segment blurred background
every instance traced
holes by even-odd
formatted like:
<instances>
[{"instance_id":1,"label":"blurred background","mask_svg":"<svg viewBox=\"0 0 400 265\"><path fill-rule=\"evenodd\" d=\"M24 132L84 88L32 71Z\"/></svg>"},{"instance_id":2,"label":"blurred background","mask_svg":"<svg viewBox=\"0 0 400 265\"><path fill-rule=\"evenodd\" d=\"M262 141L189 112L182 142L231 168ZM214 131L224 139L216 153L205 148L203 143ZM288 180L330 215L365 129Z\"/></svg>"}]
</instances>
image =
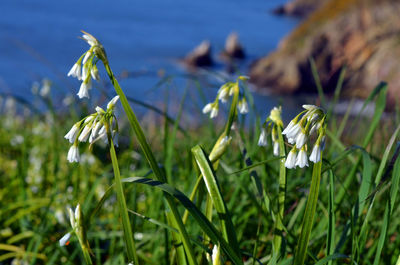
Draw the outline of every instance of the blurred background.
<instances>
[{"instance_id":1,"label":"blurred background","mask_svg":"<svg viewBox=\"0 0 400 265\"><path fill-rule=\"evenodd\" d=\"M224 82L241 74L250 75L250 89L257 92L255 100L261 112L266 112L274 105L284 103L289 108L298 106L305 101L315 101L316 87L309 60L314 60L321 84L327 94L333 94L342 71L344 75L342 95L346 97L365 98L381 80L389 82L389 108L393 109L400 93L399 54L397 37L400 30L400 21L397 15L400 11L400 4L394 0L371 1L367 0L336 1L328 0L319 1L313 0L255 0L251 2L221 0L217 1L188 2L183 0L169 1L152 0L136 2L122 0L111 4L107 1L80 1L76 0L51 2L44 0L31 1L23 0L1 1L0 6L3 14L0 18L0 93L23 97L29 101L32 84L46 78L52 81L52 95L75 95L79 87L79 81L65 76L73 64L88 47L86 43L77 39L82 29L94 35L103 43L114 71L119 77L122 86L131 97L150 102L163 99L165 94L154 88L165 77L173 77L178 95L185 86L188 78L205 81L201 84L209 98L215 95L216 89ZM238 35L235 44L243 50L244 54L240 59L221 55L227 47L226 40L232 32ZM191 52L204 41L209 41L210 47L205 50L211 61L204 64L191 60ZM111 92L106 82L95 84ZM312 95L304 100L304 95Z\"/></svg>"}]
</instances>

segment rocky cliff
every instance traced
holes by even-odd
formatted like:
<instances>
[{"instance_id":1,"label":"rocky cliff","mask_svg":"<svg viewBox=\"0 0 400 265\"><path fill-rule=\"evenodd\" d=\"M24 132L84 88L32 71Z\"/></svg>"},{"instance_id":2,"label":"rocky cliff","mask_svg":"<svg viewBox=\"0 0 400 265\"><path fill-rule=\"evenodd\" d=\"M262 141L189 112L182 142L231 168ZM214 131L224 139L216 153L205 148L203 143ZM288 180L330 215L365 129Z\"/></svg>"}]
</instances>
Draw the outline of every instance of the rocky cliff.
<instances>
[{"instance_id":1,"label":"rocky cliff","mask_svg":"<svg viewBox=\"0 0 400 265\"><path fill-rule=\"evenodd\" d=\"M326 92L331 92L335 86L342 67L347 66L346 75L342 94L349 96L366 97L381 80L389 82L389 104L393 106L396 101L400 101L400 1L394 0L329 0L306 18L300 26L281 42L280 46L276 51L254 63L249 74L253 83L261 90L268 89L273 92L282 93L312 92L316 91L311 72L309 61L310 57L314 58L322 84Z\"/></svg>"}]
</instances>

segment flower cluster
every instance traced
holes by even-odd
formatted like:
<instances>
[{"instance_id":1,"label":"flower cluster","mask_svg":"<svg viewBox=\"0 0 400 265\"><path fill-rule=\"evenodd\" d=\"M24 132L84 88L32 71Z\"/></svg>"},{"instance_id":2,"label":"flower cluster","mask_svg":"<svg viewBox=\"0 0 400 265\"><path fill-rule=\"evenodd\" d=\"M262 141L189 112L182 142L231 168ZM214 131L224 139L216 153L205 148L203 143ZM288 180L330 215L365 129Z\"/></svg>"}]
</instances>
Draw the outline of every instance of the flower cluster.
<instances>
[{"instance_id":1,"label":"flower cluster","mask_svg":"<svg viewBox=\"0 0 400 265\"><path fill-rule=\"evenodd\" d=\"M326 128L325 121L326 115L322 109L313 105L303 105L304 110L295 117L289 124L282 133L287 137L289 143L294 145L293 146L286 159L285 166L288 168L295 168L297 165L301 168L308 166L308 160L314 163L321 161L321 151L323 150L325 141L325 132ZM314 133L317 137L313 149L309 158L307 156L307 142Z\"/></svg>"},{"instance_id":2,"label":"flower cluster","mask_svg":"<svg viewBox=\"0 0 400 265\"><path fill-rule=\"evenodd\" d=\"M69 244L69 240L71 236L72 233L76 233L78 235L82 233L81 229L83 222L82 218L82 214L80 206L80 204L78 204L74 212L71 208L68 208L68 212L71 226L72 228L72 232L69 232L62 237L59 241L60 246L64 246Z\"/></svg>"},{"instance_id":3,"label":"flower cluster","mask_svg":"<svg viewBox=\"0 0 400 265\"><path fill-rule=\"evenodd\" d=\"M242 96L240 100L238 101L237 106L239 113L244 114L248 113L249 109L248 104L244 95L245 94L240 92L239 84L239 80L245 81L249 79L248 77L244 76L239 76L237 81L235 82L228 82L222 85L219 90L218 89L217 95L214 101L205 105L202 111L204 114L209 113L210 113L210 118L214 118L218 115L219 107L219 101L223 102L221 103L226 103L229 99L232 96L236 93L240 93L240 95Z\"/></svg>"},{"instance_id":4,"label":"flower cluster","mask_svg":"<svg viewBox=\"0 0 400 265\"><path fill-rule=\"evenodd\" d=\"M281 107L277 108L278 107L274 107L271 111L270 114L263 124L258 142L259 147L260 146L267 146L268 144L268 140L267 135L270 128L271 132L271 137L273 148L273 153L276 157L280 155L279 133L283 127L283 123L281 117Z\"/></svg>"},{"instance_id":5,"label":"flower cluster","mask_svg":"<svg viewBox=\"0 0 400 265\"><path fill-rule=\"evenodd\" d=\"M70 148L68 152L67 158L69 162L79 162L80 158L78 146L79 142L85 142L87 141L91 144L99 140L103 140L107 145L109 136L111 137L115 146L118 146L118 123L116 118L114 114L114 109L115 105L119 98L119 96L115 96L107 105L107 111L98 106L96 108L96 112L86 117L80 121L74 124L70 131L63 137L73 144Z\"/></svg>"},{"instance_id":6,"label":"flower cluster","mask_svg":"<svg viewBox=\"0 0 400 265\"><path fill-rule=\"evenodd\" d=\"M100 43L95 37L88 33L81 31L84 33L82 39L86 41L90 45L90 49L81 55L81 56L73 66L69 72L68 76L76 77L77 79L82 81L79 92L77 94L79 98L89 97L89 91L92 86L92 78L99 81L99 74L98 69L96 65L99 59L106 58L104 49Z\"/></svg>"}]
</instances>

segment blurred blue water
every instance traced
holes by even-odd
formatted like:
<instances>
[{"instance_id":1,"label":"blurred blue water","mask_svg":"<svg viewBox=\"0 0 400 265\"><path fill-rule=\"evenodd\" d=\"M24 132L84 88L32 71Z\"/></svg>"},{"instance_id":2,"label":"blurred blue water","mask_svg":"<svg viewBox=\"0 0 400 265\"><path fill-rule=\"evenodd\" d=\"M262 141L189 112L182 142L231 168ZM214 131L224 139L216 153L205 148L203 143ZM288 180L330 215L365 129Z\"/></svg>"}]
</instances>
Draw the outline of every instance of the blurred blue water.
<instances>
[{"instance_id":1,"label":"blurred blue water","mask_svg":"<svg viewBox=\"0 0 400 265\"><path fill-rule=\"evenodd\" d=\"M177 59L182 57L204 39L210 40L216 57L223 48L226 37L232 31L237 31L249 57L241 68L244 72L249 62L273 50L278 44L282 37L289 33L298 22L293 19L272 15L271 10L286 1L284 0L254 0L249 2L234 0L208 0L198 1L176 0L158 0L136 1L120 0L116 1L72 0L67 1L29 0L2 0L0 4L1 15L0 20L0 91L25 97L29 97L32 82L47 77L51 79L61 91L76 93L79 87L79 82L71 78L67 78L66 74L75 61L88 47L86 43L78 39L81 29L91 33L101 41L106 49L114 72L119 73L124 70L155 72L162 68L169 74L184 74L184 69L177 63ZM159 93L151 96L145 91L156 83L159 79L155 74L141 77L127 79L122 81L129 94L145 100L149 97L158 97Z\"/></svg>"}]
</instances>

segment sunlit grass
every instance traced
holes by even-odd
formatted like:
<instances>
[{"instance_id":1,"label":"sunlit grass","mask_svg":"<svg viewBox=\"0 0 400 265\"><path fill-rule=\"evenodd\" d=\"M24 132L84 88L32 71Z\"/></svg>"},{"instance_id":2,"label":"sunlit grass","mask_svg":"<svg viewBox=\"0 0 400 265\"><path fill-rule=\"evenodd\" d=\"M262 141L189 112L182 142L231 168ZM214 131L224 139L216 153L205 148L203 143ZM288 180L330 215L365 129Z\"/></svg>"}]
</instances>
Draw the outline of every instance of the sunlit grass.
<instances>
[{"instance_id":1,"label":"sunlit grass","mask_svg":"<svg viewBox=\"0 0 400 265\"><path fill-rule=\"evenodd\" d=\"M263 120L270 112L257 115L243 79L229 83L232 90L232 101L228 96L226 109L219 108L219 122L210 121L206 114L194 124L188 121L203 111L200 105L196 113L186 112L183 99L175 116L166 112L164 106L151 106L148 111L161 113L158 119L143 124L133 112L138 102L123 97L123 91L106 62L107 72L120 97L123 108L117 105L120 136L119 147L115 149L101 142L96 143L90 151L87 143L80 143L80 163L68 163L67 154L70 144L63 138L74 123L91 113L95 106L77 101L67 109L58 111L53 108L55 104L49 94L39 95L29 105L31 110L37 109L34 102L44 102L48 109L38 112L24 113L21 102L13 104L10 97L1 105L0 128L0 263L27 264L82 264L89 259L95 264L125 264L132 262L143 264L212 264L210 259L215 244L220 251L221 259L215 259L214 264L304 264L335 264L397 264L400 254L398 191L400 175L399 142L399 129L394 118L382 120L386 94L386 84L380 84L366 102L375 102L375 114L371 117L348 118L335 116L329 106L321 106L329 110L326 131L327 140L322 161L304 168L286 169L282 160L291 149L278 128L280 151L278 157L273 155L273 145L270 141L266 147L258 145ZM88 257L75 235L66 246L59 246L59 239L71 229L67 207L74 207L80 203L84 222L83 227L90 248ZM246 115L240 114L237 105L245 95L251 112ZM134 246L127 243L127 224L132 229ZM243 121L252 114L251 123L244 127ZM215 103L221 100L219 90ZM119 217L129 214L129 220Z\"/></svg>"}]
</instances>

